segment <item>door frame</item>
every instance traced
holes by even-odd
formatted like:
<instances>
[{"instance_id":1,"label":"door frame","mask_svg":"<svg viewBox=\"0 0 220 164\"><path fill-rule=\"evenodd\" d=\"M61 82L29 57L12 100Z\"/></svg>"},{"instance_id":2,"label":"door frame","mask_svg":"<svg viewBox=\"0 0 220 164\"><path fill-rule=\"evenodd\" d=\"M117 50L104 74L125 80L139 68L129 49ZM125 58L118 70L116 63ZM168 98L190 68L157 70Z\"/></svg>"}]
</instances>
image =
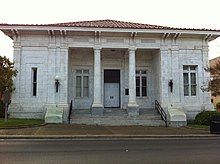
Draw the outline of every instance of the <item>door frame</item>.
<instances>
[{"instance_id":1,"label":"door frame","mask_svg":"<svg viewBox=\"0 0 220 164\"><path fill-rule=\"evenodd\" d=\"M104 93L103 100L104 108L121 108L121 70L116 68L117 69L106 68L108 69L103 69L103 89ZM105 71L107 70L111 70L120 72L119 73L119 90L118 88L119 96L119 106L117 107L106 107L105 104L105 81L104 83Z\"/></svg>"}]
</instances>

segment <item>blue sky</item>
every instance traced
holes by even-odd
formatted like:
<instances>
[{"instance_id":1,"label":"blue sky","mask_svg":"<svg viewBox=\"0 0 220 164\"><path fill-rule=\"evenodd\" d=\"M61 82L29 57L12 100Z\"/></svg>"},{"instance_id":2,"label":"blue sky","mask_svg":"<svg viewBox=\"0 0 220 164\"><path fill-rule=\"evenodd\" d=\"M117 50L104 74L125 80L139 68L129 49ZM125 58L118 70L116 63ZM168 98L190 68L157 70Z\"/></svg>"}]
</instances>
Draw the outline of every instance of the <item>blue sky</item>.
<instances>
[{"instance_id":1,"label":"blue sky","mask_svg":"<svg viewBox=\"0 0 220 164\"><path fill-rule=\"evenodd\" d=\"M106 0L64 0L60 1L48 0L21 0L17 1L11 0L7 0L1 1L0 10L0 23L23 23L32 24L50 23L65 22L87 20L107 19L111 19L134 22L153 24L176 27L199 28L220 29L220 14L218 4L219 4L218 0L210 0L206 1L196 0L155 0L151 1L147 0ZM13 45L12 40L0 32L0 54L5 55L11 59L12 59L13 50L12 45ZM220 56L220 37L210 43L210 59L215 57Z\"/></svg>"}]
</instances>

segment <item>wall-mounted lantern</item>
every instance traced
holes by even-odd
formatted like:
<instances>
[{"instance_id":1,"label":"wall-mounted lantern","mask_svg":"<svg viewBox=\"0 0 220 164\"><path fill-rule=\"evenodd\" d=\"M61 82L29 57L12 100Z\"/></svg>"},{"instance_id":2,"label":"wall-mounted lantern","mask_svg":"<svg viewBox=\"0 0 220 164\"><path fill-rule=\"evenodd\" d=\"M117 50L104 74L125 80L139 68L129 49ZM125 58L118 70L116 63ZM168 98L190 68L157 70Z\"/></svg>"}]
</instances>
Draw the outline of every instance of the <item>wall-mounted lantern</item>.
<instances>
[{"instance_id":1,"label":"wall-mounted lantern","mask_svg":"<svg viewBox=\"0 0 220 164\"><path fill-rule=\"evenodd\" d=\"M170 92L173 92L173 80L171 80L173 79L169 80L168 84L170 88Z\"/></svg>"},{"instance_id":2,"label":"wall-mounted lantern","mask_svg":"<svg viewBox=\"0 0 220 164\"><path fill-rule=\"evenodd\" d=\"M57 94L59 90L60 81L58 80L60 80L59 76L55 76L55 86Z\"/></svg>"}]
</instances>

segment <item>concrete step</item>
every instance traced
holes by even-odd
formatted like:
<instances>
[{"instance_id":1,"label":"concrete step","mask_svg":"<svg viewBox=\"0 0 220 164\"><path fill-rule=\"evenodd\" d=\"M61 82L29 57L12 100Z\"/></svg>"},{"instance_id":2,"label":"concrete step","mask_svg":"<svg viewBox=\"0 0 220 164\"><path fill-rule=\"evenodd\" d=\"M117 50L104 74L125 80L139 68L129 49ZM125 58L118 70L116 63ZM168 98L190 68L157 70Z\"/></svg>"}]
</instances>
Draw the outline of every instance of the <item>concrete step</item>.
<instances>
[{"instance_id":1,"label":"concrete step","mask_svg":"<svg viewBox=\"0 0 220 164\"><path fill-rule=\"evenodd\" d=\"M102 116L92 116L89 109L87 110L80 110L74 111L71 117L70 123L73 124L78 124L97 125L109 125L113 126L128 125L136 125L155 126L165 126L165 124L163 120L161 120L161 117L155 110L151 109L140 109L140 115L138 116L128 116L125 110L121 109L105 109L104 115Z\"/></svg>"},{"instance_id":2,"label":"concrete step","mask_svg":"<svg viewBox=\"0 0 220 164\"><path fill-rule=\"evenodd\" d=\"M72 118L70 121L71 124L78 124L95 125L105 125L114 126L131 125L136 125L153 126L165 126L165 125L164 121L160 120L150 120L132 119L126 119L114 118L116 119L108 118L97 118L99 117L95 118L90 117L86 118Z\"/></svg>"}]
</instances>

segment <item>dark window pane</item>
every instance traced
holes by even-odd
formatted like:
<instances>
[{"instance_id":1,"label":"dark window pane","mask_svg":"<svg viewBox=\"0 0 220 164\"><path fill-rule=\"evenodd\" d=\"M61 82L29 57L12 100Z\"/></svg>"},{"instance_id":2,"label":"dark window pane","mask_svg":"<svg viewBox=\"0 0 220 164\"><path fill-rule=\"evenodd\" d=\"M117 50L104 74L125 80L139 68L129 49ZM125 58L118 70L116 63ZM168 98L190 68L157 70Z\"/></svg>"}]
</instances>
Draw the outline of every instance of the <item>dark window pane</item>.
<instances>
[{"instance_id":1,"label":"dark window pane","mask_svg":"<svg viewBox=\"0 0 220 164\"><path fill-rule=\"evenodd\" d=\"M104 70L104 83L120 83L120 71L118 70Z\"/></svg>"},{"instance_id":2,"label":"dark window pane","mask_svg":"<svg viewBox=\"0 0 220 164\"><path fill-rule=\"evenodd\" d=\"M191 85L191 96L196 96L196 85Z\"/></svg>"},{"instance_id":3,"label":"dark window pane","mask_svg":"<svg viewBox=\"0 0 220 164\"><path fill-rule=\"evenodd\" d=\"M196 70L196 66L190 66L190 70Z\"/></svg>"},{"instance_id":4,"label":"dark window pane","mask_svg":"<svg viewBox=\"0 0 220 164\"><path fill-rule=\"evenodd\" d=\"M81 76L77 76L76 79L76 87L81 87Z\"/></svg>"},{"instance_id":5,"label":"dark window pane","mask_svg":"<svg viewBox=\"0 0 220 164\"><path fill-rule=\"evenodd\" d=\"M140 74L140 71L138 70L136 70L136 74Z\"/></svg>"},{"instance_id":6,"label":"dark window pane","mask_svg":"<svg viewBox=\"0 0 220 164\"><path fill-rule=\"evenodd\" d=\"M183 73L183 77L184 85L189 84L188 73Z\"/></svg>"},{"instance_id":7,"label":"dark window pane","mask_svg":"<svg viewBox=\"0 0 220 164\"><path fill-rule=\"evenodd\" d=\"M189 85L184 85L184 96L189 96Z\"/></svg>"},{"instance_id":8,"label":"dark window pane","mask_svg":"<svg viewBox=\"0 0 220 164\"><path fill-rule=\"evenodd\" d=\"M83 70L84 75L85 74L89 74L89 70Z\"/></svg>"},{"instance_id":9,"label":"dark window pane","mask_svg":"<svg viewBox=\"0 0 220 164\"><path fill-rule=\"evenodd\" d=\"M184 64L183 69L184 70L188 70L188 66L185 66Z\"/></svg>"},{"instance_id":10,"label":"dark window pane","mask_svg":"<svg viewBox=\"0 0 220 164\"><path fill-rule=\"evenodd\" d=\"M146 74L146 70L142 70L141 73L142 74Z\"/></svg>"},{"instance_id":11,"label":"dark window pane","mask_svg":"<svg viewBox=\"0 0 220 164\"><path fill-rule=\"evenodd\" d=\"M83 79L83 87L88 87L88 78L89 80L88 76L84 76Z\"/></svg>"},{"instance_id":12,"label":"dark window pane","mask_svg":"<svg viewBox=\"0 0 220 164\"><path fill-rule=\"evenodd\" d=\"M32 71L33 69L33 82L37 82L37 68L33 68Z\"/></svg>"},{"instance_id":13,"label":"dark window pane","mask_svg":"<svg viewBox=\"0 0 220 164\"><path fill-rule=\"evenodd\" d=\"M89 90L89 88L88 87L84 87L83 90L83 97L90 97L88 96Z\"/></svg>"},{"instance_id":14,"label":"dark window pane","mask_svg":"<svg viewBox=\"0 0 220 164\"><path fill-rule=\"evenodd\" d=\"M37 84L35 83L33 83L33 96L36 96L37 92Z\"/></svg>"},{"instance_id":15,"label":"dark window pane","mask_svg":"<svg viewBox=\"0 0 220 164\"><path fill-rule=\"evenodd\" d=\"M32 92L34 97L35 96L37 95L37 68L32 68L32 74L33 80L32 78L32 83L33 89L32 87L33 90Z\"/></svg>"},{"instance_id":16,"label":"dark window pane","mask_svg":"<svg viewBox=\"0 0 220 164\"><path fill-rule=\"evenodd\" d=\"M138 76L136 76L136 85L137 87L140 86L140 77Z\"/></svg>"},{"instance_id":17,"label":"dark window pane","mask_svg":"<svg viewBox=\"0 0 220 164\"><path fill-rule=\"evenodd\" d=\"M81 84L81 76L76 76L76 97L81 97L81 89L82 91Z\"/></svg>"},{"instance_id":18,"label":"dark window pane","mask_svg":"<svg viewBox=\"0 0 220 164\"><path fill-rule=\"evenodd\" d=\"M136 87L136 96L140 96L140 87Z\"/></svg>"},{"instance_id":19,"label":"dark window pane","mask_svg":"<svg viewBox=\"0 0 220 164\"><path fill-rule=\"evenodd\" d=\"M147 88L146 87L142 87L142 96L147 96Z\"/></svg>"},{"instance_id":20,"label":"dark window pane","mask_svg":"<svg viewBox=\"0 0 220 164\"><path fill-rule=\"evenodd\" d=\"M81 97L81 88L77 87L76 90L76 97Z\"/></svg>"},{"instance_id":21,"label":"dark window pane","mask_svg":"<svg viewBox=\"0 0 220 164\"><path fill-rule=\"evenodd\" d=\"M192 73L190 74L191 78L191 84L196 84L196 73Z\"/></svg>"},{"instance_id":22,"label":"dark window pane","mask_svg":"<svg viewBox=\"0 0 220 164\"><path fill-rule=\"evenodd\" d=\"M129 89L125 89L125 95L129 95Z\"/></svg>"},{"instance_id":23,"label":"dark window pane","mask_svg":"<svg viewBox=\"0 0 220 164\"><path fill-rule=\"evenodd\" d=\"M89 77L88 76L84 76L83 79L83 97L88 97L89 93Z\"/></svg>"},{"instance_id":24,"label":"dark window pane","mask_svg":"<svg viewBox=\"0 0 220 164\"><path fill-rule=\"evenodd\" d=\"M147 85L147 78L146 77L142 77L142 87L146 87Z\"/></svg>"},{"instance_id":25,"label":"dark window pane","mask_svg":"<svg viewBox=\"0 0 220 164\"><path fill-rule=\"evenodd\" d=\"M76 70L77 75L78 74L82 74L82 70Z\"/></svg>"}]
</instances>

